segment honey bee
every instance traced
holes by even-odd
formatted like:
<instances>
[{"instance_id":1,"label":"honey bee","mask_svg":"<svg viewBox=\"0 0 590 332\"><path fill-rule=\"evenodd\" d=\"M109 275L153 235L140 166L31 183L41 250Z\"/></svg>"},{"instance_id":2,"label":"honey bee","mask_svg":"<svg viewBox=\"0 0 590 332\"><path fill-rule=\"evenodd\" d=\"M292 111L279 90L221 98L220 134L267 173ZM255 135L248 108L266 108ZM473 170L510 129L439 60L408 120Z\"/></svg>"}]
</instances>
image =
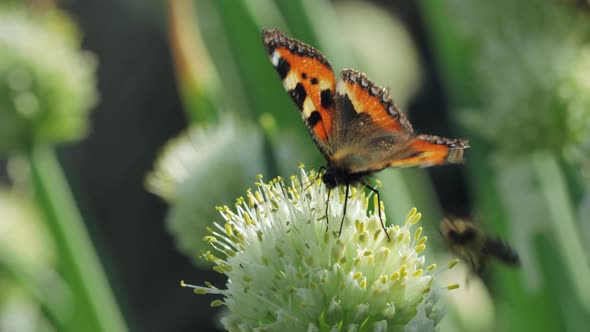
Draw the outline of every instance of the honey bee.
<instances>
[{"instance_id":1,"label":"honey bee","mask_svg":"<svg viewBox=\"0 0 590 332\"><path fill-rule=\"evenodd\" d=\"M507 265L516 267L520 266L520 259L516 251L506 242L500 238L492 236L486 234L471 221L463 219L452 219L444 218L440 224L440 231L450 250L455 254L468 263L476 274L481 275L490 258L494 258L502 262Z\"/></svg>"}]
</instances>

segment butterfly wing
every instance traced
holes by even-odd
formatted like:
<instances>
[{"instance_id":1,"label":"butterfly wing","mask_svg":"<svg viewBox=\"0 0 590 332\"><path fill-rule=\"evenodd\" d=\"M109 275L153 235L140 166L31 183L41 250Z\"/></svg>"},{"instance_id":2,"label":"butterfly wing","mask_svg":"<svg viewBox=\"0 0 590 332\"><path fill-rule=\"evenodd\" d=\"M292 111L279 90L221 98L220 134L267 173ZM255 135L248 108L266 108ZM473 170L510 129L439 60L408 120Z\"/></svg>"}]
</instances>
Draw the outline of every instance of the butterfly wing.
<instances>
[{"instance_id":1,"label":"butterfly wing","mask_svg":"<svg viewBox=\"0 0 590 332\"><path fill-rule=\"evenodd\" d=\"M412 138L403 150L404 152L397 156L397 158L393 158L386 163L386 167L426 167L451 163L463 163L463 153L464 149L469 147L468 141L461 139L451 139L433 135L427 135L423 134Z\"/></svg>"},{"instance_id":2,"label":"butterfly wing","mask_svg":"<svg viewBox=\"0 0 590 332\"><path fill-rule=\"evenodd\" d=\"M277 29L262 30L264 46L274 68L281 78L284 87L288 92L296 105L316 144L327 160L332 153L333 131L332 123L335 106L334 96L335 92L335 79L333 71L329 63L323 54L314 48L297 40L286 37Z\"/></svg>"},{"instance_id":3,"label":"butterfly wing","mask_svg":"<svg viewBox=\"0 0 590 332\"><path fill-rule=\"evenodd\" d=\"M429 135L415 135L411 124L391 99L388 89L383 88L371 82L364 74L351 69L346 69L341 72L337 85L336 94L337 111L334 120L335 141L334 151L330 162L333 167L349 174L374 172L389 167L406 167L419 166L423 167L451 163L457 163L462 161L463 149L468 147L467 141L456 139L450 139Z\"/></svg>"}]
</instances>

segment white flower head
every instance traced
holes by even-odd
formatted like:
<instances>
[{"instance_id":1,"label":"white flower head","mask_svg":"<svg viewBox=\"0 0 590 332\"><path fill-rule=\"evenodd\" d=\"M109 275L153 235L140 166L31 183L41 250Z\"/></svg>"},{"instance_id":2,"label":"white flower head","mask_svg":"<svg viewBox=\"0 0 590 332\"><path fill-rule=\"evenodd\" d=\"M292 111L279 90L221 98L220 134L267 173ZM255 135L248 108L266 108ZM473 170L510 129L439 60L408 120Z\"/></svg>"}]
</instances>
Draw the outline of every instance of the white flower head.
<instances>
[{"instance_id":1,"label":"white flower head","mask_svg":"<svg viewBox=\"0 0 590 332\"><path fill-rule=\"evenodd\" d=\"M215 300L211 305L225 305L231 313L221 321L229 331L267 330L272 331L353 331L362 329L371 331L404 330L433 330L442 316L442 312L432 308L438 297L432 290L434 264L427 267L422 252L425 248L427 237L422 235L422 227L415 226L422 216L413 208L407 216L405 224L387 227L390 242L385 235L377 212L368 212L370 195L366 195L361 186L351 187L342 233L338 236L345 201L342 189L333 189L329 199L328 231L326 227L326 211L327 189L315 172L306 173L301 166L301 178L293 176L289 187L279 178L268 183L258 182L256 191L248 191L246 199L239 198L234 211L226 206L219 209L226 223L217 223L206 238L215 250L204 255L216 265L213 269L228 276L226 289L217 288L207 283L207 287L192 286L198 294L221 294L224 300ZM383 210L382 204L374 199L374 205Z\"/></svg>"}]
</instances>

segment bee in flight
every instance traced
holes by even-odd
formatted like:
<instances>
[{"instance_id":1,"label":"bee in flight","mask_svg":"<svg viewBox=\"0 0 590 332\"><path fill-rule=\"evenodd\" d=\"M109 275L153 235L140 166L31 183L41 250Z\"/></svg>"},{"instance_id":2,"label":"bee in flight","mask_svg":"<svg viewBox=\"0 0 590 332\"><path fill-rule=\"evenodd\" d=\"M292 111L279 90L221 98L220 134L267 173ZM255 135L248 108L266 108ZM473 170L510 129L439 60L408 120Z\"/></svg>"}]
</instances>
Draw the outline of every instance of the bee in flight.
<instances>
[{"instance_id":1,"label":"bee in flight","mask_svg":"<svg viewBox=\"0 0 590 332\"><path fill-rule=\"evenodd\" d=\"M520 266L520 259L517 253L507 242L500 238L486 234L471 221L464 219L454 219L444 218L440 224L440 232L447 245L451 251L469 264L474 272L479 275L483 272L490 258L494 258L509 266Z\"/></svg>"}]
</instances>

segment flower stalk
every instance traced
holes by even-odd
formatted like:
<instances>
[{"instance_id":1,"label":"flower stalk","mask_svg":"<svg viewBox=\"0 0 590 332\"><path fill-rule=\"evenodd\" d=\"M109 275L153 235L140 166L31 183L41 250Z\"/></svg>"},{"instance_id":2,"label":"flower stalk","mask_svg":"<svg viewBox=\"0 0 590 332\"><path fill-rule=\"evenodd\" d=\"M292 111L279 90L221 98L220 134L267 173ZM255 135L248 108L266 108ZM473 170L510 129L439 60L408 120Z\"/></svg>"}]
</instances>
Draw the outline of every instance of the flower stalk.
<instances>
[{"instance_id":1,"label":"flower stalk","mask_svg":"<svg viewBox=\"0 0 590 332\"><path fill-rule=\"evenodd\" d=\"M127 331L127 327L111 292L107 278L102 269L88 233L85 228L84 223L68 185L62 170L52 150L45 147L38 146L29 148L25 155L30 168L32 184L39 209L44 216L55 243L64 277L73 296L72 311L68 326L84 326L87 331Z\"/></svg>"}]
</instances>

